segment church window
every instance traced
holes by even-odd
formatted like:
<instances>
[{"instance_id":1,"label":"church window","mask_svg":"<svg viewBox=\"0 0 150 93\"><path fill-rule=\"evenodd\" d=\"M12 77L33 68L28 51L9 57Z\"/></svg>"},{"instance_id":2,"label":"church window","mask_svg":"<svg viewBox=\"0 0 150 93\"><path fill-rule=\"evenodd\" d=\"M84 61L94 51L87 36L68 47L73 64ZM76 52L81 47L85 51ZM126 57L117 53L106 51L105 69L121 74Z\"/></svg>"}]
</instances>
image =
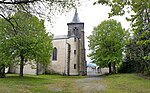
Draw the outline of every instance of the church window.
<instances>
[{"instance_id":1,"label":"church window","mask_svg":"<svg viewBox=\"0 0 150 93\"><path fill-rule=\"evenodd\" d=\"M68 31L68 35L69 37L71 33L69 32L71 31Z\"/></svg>"},{"instance_id":2,"label":"church window","mask_svg":"<svg viewBox=\"0 0 150 93\"><path fill-rule=\"evenodd\" d=\"M73 33L76 37L78 34L78 28L76 26L73 30Z\"/></svg>"},{"instance_id":3,"label":"church window","mask_svg":"<svg viewBox=\"0 0 150 93\"><path fill-rule=\"evenodd\" d=\"M74 54L76 54L76 50L74 50Z\"/></svg>"},{"instance_id":4,"label":"church window","mask_svg":"<svg viewBox=\"0 0 150 93\"><path fill-rule=\"evenodd\" d=\"M52 60L57 60L57 49L56 46L53 50Z\"/></svg>"},{"instance_id":5,"label":"church window","mask_svg":"<svg viewBox=\"0 0 150 93\"><path fill-rule=\"evenodd\" d=\"M76 42L76 36L74 39L74 42Z\"/></svg>"},{"instance_id":6,"label":"church window","mask_svg":"<svg viewBox=\"0 0 150 93\"><path fill-rule=\"evenodd\" d=\"M76 69L76 64L74 64L74 69Z\"/></svg>"},{"instance_id":7,"label":"church window","mask_svg":"<svg viewBox=\"0 0 150 93\"><path fill-rule=\"evenodd\" d=\"M75 30L73 30L73 35L75 35Z\"/></svg>"}]
</instances>

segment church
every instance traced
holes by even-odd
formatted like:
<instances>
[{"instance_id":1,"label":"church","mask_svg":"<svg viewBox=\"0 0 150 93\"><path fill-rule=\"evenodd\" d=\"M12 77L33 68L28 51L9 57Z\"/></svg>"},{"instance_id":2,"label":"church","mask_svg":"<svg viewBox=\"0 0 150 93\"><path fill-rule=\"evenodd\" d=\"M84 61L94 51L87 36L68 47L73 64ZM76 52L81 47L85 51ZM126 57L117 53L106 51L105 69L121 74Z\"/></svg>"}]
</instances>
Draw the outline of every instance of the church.
<instances>
[{"instance_id":1,"label":"church","mask_svg":"<svg viewBox=\"0 0 150 93\"><path fill-rule=\"evenodd\" d=\"M55 74L70 75L87 75L87 68L85 48L84 33L84 23L82 22L80 22L77 11L75 11L75 13L71 22L66 24L68 27L68 34L66 35L54 36L53 39L52 44L53 42L53 52L51 58L50 64L46 67L46 70L43 70L43 67L38 64L39 65L33 64L28 64L24 66L24 74L35 74L38 72L39 74L48 73ZM14 66L11 70L11 72L15 73L19 73L19 66L14 68ZM31 63L30 61L29 63Z\"/></svg>"},{"instance_id":2,"label":"church","mask_svg":"<svg viewBox=\"0 0 150 93\"><path fill-rule=\"evenodd\" d=\"M76 11L72 20L70 23L67 23L68 29L68 34L66 35L54 36L53 41L53 47L54 47L52 56L51 60L52 60L49 67L49 70L54 71L54 72L66 75L85 75L87 74L86 65L85 51L84 30L84 23L82 22L80 22L77 11Z\"/></svg>"}]
</instances>

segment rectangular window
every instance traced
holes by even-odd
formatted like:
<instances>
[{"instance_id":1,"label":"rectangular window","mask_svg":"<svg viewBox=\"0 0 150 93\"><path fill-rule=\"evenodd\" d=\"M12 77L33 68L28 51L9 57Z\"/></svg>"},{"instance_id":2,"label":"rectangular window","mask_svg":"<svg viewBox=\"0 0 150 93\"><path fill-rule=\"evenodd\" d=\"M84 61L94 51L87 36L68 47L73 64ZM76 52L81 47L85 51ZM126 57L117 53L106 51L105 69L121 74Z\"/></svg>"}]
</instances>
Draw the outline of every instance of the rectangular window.
<instances>
[{"instance_id":1,"label":"rectangular window","mask_svg":"<svg viewBox=\"0 0 150 93\"><path fill-rule=\"evenodd\" d=\"M74 50L74 54L76 54L76 50Z\"/></svg>"},{"instance_id":2,"label":"rectangular window","mask_svg":"<svg viewBox=\"0 0 150 93\"><path fill-rule=\"evenodd\" d=\"M69 30L68 32L68 36L72 35L71 34Z\"/></svg>"},{"instance_id":3,"label":"rectangular window","mask_svg":"<svg viewBox=\"0 0 150 93\"><path fill-rule=\"evenodd\" d=\"M74 42L76 42L76 38L74 38Z\"/></svg>"},{"instance_id":4,"label":"rectangular window","mask_svg":"<svg viewBox=\"0 0 150 93\"><path fill-rule=\"evenodd\" d=\"M76 64L74 64L74 69L76 69Z\"/></svg>"}]
</instances>

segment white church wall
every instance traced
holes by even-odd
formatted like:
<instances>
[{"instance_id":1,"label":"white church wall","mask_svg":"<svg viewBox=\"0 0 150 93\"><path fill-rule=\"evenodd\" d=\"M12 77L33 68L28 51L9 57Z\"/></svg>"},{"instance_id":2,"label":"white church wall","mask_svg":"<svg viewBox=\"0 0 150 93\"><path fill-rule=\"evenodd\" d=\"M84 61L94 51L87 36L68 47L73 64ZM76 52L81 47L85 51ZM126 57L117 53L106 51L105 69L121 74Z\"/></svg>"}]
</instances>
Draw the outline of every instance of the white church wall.
<instances>
[{"instance_id":1,"label":"white church wall","mask_svg":"<svg viewBox=\"0 0 150 93\"><path fill-rule=\"evenodd\" d=\"M70 63L70 75L79 75L78 68L78 64L79 66L78 61L78 56L77 58L78 52L78 48L77 44L78 40L76 38L76 43L74 40L74 36L73 38L69 38L67 41L71 46L71 50ZM74 50L76 50L76 54L74 54ZM76 68L74 68L74 65L76 65Z\"/></svg>"},{"instance_id":2,"label":"white church wall","mask_svg":"<svg viewBox=\"0 0 150 93\"><path fill-rule=\"evenodd\" d=\"M57 49L57 60L52 60L49 67L49 70L53 71L57 73L64 74L62 73L66 72L66 68L65 70L66 66L66 39L57 39L59 40L55 40L51 41L53 42L53 47L56 47Z\"/></svg>"},{"instance_id":3,"label":"white church wall","mask_svg":"<svg viewBox=\"0 0 150 93\"><path fill-rule=\"evenodd\" d=\"M24 65L23 73L26 74L36 74L36 66L35 62L30 63L32 62L26 62L26 65ZM20 66L19 65L15 65L11 67L11 71L10 72L19 74L20 72Z\"/></svg>"},{"instance_id":4,"label":"white church wall","mask_svg":"<svg viewBox=\"0 0 150 93\"><path fill-rule=\"evenodd\" d=\"M78 66L79 68L78 64L79 66L78 60L79 62L78 57L78 44L77 46L78 39L75 43L74 38L73 36L72 38L66 39L61 39L53 40L53 47L56 47L57 49L57 60L52 60L48 69L51 71L55 72L53 73L67 74L67 66L68 58L67 60L68 52L68 44L72 45L71 46L70 59L70 73L68 74L73 75L79 75ZM74 54L74 50L76 50L76 54Z\"/></svg>"},{"instance_id":5,"label":"white church wall","mask_svg":"<svg viewBox=\"0 0 150 93\"><path fill-rule=\"evenodd\" d=\"M32 64L28 64L24 66L24 72L22 73L27 74L36 74L36 64L33 62Z\"/></svg>"}]
</instances>

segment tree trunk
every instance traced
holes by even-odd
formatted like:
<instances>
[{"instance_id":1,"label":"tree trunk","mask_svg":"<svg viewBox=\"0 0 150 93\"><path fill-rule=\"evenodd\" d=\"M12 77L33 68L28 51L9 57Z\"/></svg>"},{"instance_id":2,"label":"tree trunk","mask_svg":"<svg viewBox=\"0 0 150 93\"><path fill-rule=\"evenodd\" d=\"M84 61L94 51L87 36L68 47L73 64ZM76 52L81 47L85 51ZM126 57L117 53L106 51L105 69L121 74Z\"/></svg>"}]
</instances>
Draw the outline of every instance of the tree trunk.
<instances>
[{"instance_id":1,"label":"tree trunk","mask_svg":"<svg viewBox=\"0 0 150 93\"><path fill-rule=\"evenodd\" d=\"M113 73L116 73L116 65L114 61L112 65L113 65Z\"/></svg>"},{"instance_id":2,"label":"tree trunk","mask_svg":"<svg viewBox=\"0 0 150 93\"><path fill-rule=\"evenodd\" d=\"M4 65L0 67L0 78L4 78L5 76L5 66Z\"/></svg>"},{"instance_id":3,"label":"tree trunk","mask_svg":"<svg viewBox=\"0 0 150 93\"><path fill-rule=\"evenodd\" d=\"M39 63L37 61L37 65L35 66L37 66L36 71L36 75L39 75Z\"/></svg>"},{"instance_id":4,"label":"tree trunk","mask_svg":"<svg viewBox=\"0 0 150 93\"><path fill-rule=\"evenodd\" d=\"M109 73L111 74L112 73L111 66L111 61L108 65L109 69Z\"/></svg>"},{"instance_id":5,"label":"tree trunk","mask_svg":"<svg viewBox=\"0 0 150 93\"><path fill-rule=\"evenodd\" d=\"M24 63L24 57L21 53L20 56L21 60L20 65L20 76L23 77L23 73Z\"/></svg>"}]
</instances>

